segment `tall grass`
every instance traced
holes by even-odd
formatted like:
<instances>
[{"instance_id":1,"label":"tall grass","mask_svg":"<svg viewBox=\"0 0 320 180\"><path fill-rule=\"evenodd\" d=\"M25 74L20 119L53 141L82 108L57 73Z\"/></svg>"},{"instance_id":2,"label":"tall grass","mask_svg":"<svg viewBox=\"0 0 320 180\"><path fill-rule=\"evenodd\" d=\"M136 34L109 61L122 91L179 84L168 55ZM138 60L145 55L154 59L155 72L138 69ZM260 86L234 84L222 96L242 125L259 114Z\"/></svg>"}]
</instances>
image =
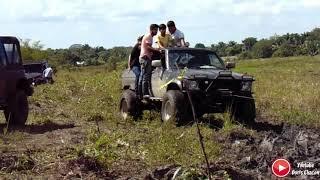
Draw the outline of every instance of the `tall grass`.
<instances>
[{"instance_id":1,"label":"tall grass","mask_svg":"<svg viewBox=\"0 0 320 180\"><path fill-rule=\"evenodd\" d=\"M236 71L242 72L246 72L255 76L256 81L254 87L256 101L259 114L273 120L295 124L303 124L311 126L319 127L320 121L320 56L314 57L303 57L279 58L260 60L241 61L238 65Z\"/></svg>"}]
</instances>

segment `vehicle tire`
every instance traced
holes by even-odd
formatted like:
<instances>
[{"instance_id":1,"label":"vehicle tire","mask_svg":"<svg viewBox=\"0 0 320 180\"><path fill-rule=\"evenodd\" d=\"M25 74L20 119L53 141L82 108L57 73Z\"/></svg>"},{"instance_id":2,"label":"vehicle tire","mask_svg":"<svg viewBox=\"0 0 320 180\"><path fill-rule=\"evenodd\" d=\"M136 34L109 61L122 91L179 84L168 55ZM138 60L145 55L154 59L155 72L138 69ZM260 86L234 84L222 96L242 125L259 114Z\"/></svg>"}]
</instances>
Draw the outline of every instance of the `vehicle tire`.
<instances>
[{"instance_id":1,"label":"vehicle tire","mask_svg":"<svg viewBox=\"0 0 320 180\"><path fill-rule=\"evenodd\" d=\"M179 124L183 122L186 121L187 109L187 104L188 104L183 93L181 91L177 90L170 90L164 95L161 108L161 118L163 122L167 122L172 121L177 122L175 123Z\"/></svg>"},{"instance_id":2,"label":"vehicle tire","mask_svg":"<svg viewBox=\"0 0 320 180\"><path fill-rule=\"evenodd\" d=\"M134 92L130 90L125 90L122 95L120 102L120 113L121 117L125 120L130 116L131 116L135 119L141 117L142 113L142 111L141 104L139 103L137 98L135 92Z\"/></svg>"},{"instance_id":3,"label":"vehicle tire","mask_svg":"<svg viewBox=\"0 0 320 180\"><path fill-rule=\"evenodd\" d=\"M252 99L247 99L249 100L245 100L236 102L232 105L232 119L233 119L241 123L250 124L254 123L255 122L256 112L255 101Z\"/></svg>"},{"instance_id":4,"label":"vehicle tire","mask_svg":"<svg viewBox=\"0 0 320 180\"><path fill-rule=\"evenodd\" d=\"M4 111L5 116L7 123L9 120L9 124L16 126L24 126L27 120L29 112L29 108L27 96L24 90L18 90L16 94L13 96L9 98L9 102L7 107L6 107ZM10 121L9 119L10 117Z\"/></svg>"}]
</instances>

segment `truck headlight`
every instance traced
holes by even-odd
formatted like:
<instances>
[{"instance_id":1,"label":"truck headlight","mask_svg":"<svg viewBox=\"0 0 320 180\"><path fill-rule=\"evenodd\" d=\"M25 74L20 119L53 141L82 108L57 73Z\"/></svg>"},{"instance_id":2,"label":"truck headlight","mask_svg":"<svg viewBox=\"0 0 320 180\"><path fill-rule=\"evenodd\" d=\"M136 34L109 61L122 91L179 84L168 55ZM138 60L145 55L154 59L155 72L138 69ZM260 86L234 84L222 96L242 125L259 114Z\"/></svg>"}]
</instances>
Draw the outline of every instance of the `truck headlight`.
<instances>
[{"instance_id":1,"label":"truck headlight","mask_svg":"<svg viewBox=\"0 0 320 180\"><path fill-rule=\"evenodd\" d=\"M197 81L192 81L190 80L185 82L185 87L191 90L194 90L199 89L199 85Z\"/></svg>"},{"instance_id":2,"label":"truck headlight","mask_svg":"<svg viewBox=\"0 0 320 180\"><path fill-rule=\"evenodd\" d=\"M250 92L252 91L252 81L243 81L241 84L241 91L245 91Z\"/></svg>"}]
</instances>

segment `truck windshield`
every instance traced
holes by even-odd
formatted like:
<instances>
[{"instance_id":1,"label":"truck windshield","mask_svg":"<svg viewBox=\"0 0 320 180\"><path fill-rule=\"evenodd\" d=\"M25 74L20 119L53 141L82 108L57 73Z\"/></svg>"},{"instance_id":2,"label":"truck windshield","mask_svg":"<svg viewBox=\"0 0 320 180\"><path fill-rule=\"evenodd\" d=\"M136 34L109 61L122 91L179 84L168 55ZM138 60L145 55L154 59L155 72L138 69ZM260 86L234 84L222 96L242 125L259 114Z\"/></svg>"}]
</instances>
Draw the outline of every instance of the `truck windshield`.
<instances>
[{"instance_id":1,"label":"truck windshield","mask_svg":"<svg viewBox=\"0 0 320 180\"><path fill-rule=\"evenodd\" d=\"M182 68L186 67L192 69L225 69L225 66L220 58L218 58L216 54L212 52L208 51L198 50L188 50L184 51L182 50L178 50L176 51L170 51L169 54L169 62L170 68L178 68L176 67Z\"/></svg>"},{"instance_id":2,"label":"truck windshield","mask_svg":"<svg viewBox=\"0 0 320 180\"><path fill-rule=\"evenodd\" d=\"M8 59L8 63L11 64L19 64L20 62L20 60L18 52L17 45L15 44L4 44L4 48Z\"/></svg>"}]
</instances>

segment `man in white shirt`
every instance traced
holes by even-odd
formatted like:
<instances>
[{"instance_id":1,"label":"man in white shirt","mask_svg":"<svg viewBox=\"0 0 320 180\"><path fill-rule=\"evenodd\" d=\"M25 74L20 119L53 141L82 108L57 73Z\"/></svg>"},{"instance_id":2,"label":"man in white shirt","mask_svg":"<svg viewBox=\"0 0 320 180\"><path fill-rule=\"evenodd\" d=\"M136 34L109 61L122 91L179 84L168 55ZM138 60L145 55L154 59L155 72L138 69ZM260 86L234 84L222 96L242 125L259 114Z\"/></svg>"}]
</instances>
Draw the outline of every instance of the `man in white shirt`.
<instances>
[{"instance_id":1,"label":"man in white shirt","mask_svg":"<svg viewBox=\"0 0 320 180\"><path fill-rule=\"evenodd\" d=\"M182 32L176 28L174 21L168 21L167 26L169 31L169 35L170 34L173 41L173 45L176 47L187 47L187 45L185 41L185 38L183 32Z\"/></svg>"}]
</instances>

